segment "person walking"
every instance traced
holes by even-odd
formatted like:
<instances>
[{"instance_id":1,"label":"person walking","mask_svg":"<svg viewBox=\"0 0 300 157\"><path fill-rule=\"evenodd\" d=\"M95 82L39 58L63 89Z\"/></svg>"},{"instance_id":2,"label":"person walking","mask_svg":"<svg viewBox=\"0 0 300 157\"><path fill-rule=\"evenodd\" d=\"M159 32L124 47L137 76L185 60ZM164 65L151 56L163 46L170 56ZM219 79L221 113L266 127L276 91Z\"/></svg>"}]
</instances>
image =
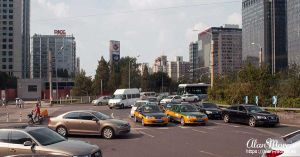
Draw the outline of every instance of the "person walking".
<instances>
[{"instance_id":1,"label":"person walking","mask_svg":"<svg viewBox=\"0 0 300 157\"><path fill-rule=\"evenodd\" d=\"M20 107L19 106L19 98L16 98L16 108Z\"/></svg>"},{"instance_id":2,"label":"person walking","mask_svg":"<svg viewBox=\"0 0 300 157\"><path fill-rule=\"evenodd\" d=\"M36 121L38 121L40 117L40 107L39 103L36 103L36 106L34 110L35 114L34 119ZM37 118L37 119L36 120L36 118Z\"/></svg>"},{"instance_id":3,"label":"person walking","mask_svg":"<svg viewBox=\"0 0 300 157\"><path fill-rule=\"evenodd\" d=\"M3 105L6 109L6 101L5 97L2 97L2 107Z\"/></svg>"}]
</instances>

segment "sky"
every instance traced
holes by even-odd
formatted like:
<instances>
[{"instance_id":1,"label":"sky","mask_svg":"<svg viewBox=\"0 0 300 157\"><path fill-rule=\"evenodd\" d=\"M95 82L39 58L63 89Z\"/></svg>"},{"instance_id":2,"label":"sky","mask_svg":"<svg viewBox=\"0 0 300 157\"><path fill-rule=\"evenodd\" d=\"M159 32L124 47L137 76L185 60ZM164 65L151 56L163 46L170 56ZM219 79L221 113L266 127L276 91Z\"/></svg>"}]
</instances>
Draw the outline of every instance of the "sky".
<instances>
[{"instance_id":1,"label":"sky","mask_svg":"<svg viewBox=\"0 0 300 157\"><path fill-rule=\"evenodd\" d=\"M42 34L46 35L53 34L54 29L66 30L68 35L74 34L77 46L76 55L80 57L81 67L90 76L94 76L98 61L102 56L109 61L109 40L118 40L121 44L120 56L132 56L130 57L141 56L136 60L141 63L147 62L151 67L155 59L161 55L166 55L169 61L174 61L176 56L183 56L185 61L189 61L189 43L197 40L197 32L192 30L204 30L213 26L218 27L227 24L237 24L241 26L242 21L241 14L241 0L31 0L31 35L36 34Z\"/></svg>"}]
</instances>

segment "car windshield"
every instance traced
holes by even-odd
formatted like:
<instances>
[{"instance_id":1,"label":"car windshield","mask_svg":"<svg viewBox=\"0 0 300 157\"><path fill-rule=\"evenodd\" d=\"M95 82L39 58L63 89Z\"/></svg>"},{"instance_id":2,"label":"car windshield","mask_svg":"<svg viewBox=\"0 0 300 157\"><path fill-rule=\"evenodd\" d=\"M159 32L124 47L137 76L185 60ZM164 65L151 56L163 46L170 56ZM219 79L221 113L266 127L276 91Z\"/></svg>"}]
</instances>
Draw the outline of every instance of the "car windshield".
<instances>
[{"instance_id":1,"label":"car windshield","mask_svg":"<svg viewBox=\"0 0 300 157\"><path fill-rule=\"evenodd\" d=\"M57 133L47 128L41 128L39 129L35 129L27 132L42 145L45 146L57 143L64 141L66 141L66 139Z\"/></svg>"},{"instance_id":2,"label":"car windshield","mask_svg":"<svg viewBox=\"0 0 300 157\"><path fill-rule=\"evenodd\" d=\"M174 97L170 96L168 96L164 99L172 99Z\"/></svg>"},{"instance_id":3,"label":"car windshield","mask_svg":"<svg viewBox=\"0 0 300 157\"><path fill-rule=\"evenodd\" d=\"M263 112L265 111L261 108L257 106L245 106L245 108L246 108L248 112L252 113L256 113Z\"/></svg>"},{"instance_id":4,"label":"car windshield","mask_svg":"<svg viewBox=\"0 0 300 157\"><path fill-rule=\"evenodd\" d=\"M111 119L111 117L107 115L100 112L93 112L93 116L94 114L97 118L102 120Z\"/></svg>"},{"instance_id":5,"label":"car windshield","mask_svg":"<svg viewBox=\"0 0 300 157\"><path fill-rule=\"evenodd\" d=\"M139 107L147 103L145 102L136 102L134 105L134 107Z\"/></svg>"},{"instance_id":6,"label":"car windshield","mask_svg":"<svg viewBox=\"0 0 300 157\"><path fill-rule=\"evenodd\" d=\"M142 110L143 113L153 113L162 112L158 106L154 105L146 105L148 106L144 106Z\"/></svg>"},{"instance_id":7,"label":"car windshield","mask_svg":"<svg viewBox=\"0 0 300 157\"><path fill-rule=\"evenodd\" d=\"M182 105L181 108L181 112L197 112L198 111L196 107L192 105Z\"/></svg>"},{"instance_id":8,"label":"car windshield","mask_svg":"<svg viewBox=\"0 0 300 157\"><path fill-rule=\"evenodd\" d=\"M119 94L121 95L113 95L112 98L115 99L122 99L123 97L123 95Z\"/></svg>"},{"instance_id":9,"label":"car windshield","mask_svg":"<svg viewBox=\"0 0 300 157\"><path fill-rule=\"evenodd\" d=\"M216 104L208 103L204 103L203 106L203 108L218 108Z\"/></svg>"},{"instance_id":10,"label":"car windshield","mask_svg":"<svg viewBox=\"0 0 300 157\"><path fill-rule=\"evenodd\" d=\"M149 98L147 99L151 102L156 102L157 100L157 98Z\"/></svg>"}]
</instances>

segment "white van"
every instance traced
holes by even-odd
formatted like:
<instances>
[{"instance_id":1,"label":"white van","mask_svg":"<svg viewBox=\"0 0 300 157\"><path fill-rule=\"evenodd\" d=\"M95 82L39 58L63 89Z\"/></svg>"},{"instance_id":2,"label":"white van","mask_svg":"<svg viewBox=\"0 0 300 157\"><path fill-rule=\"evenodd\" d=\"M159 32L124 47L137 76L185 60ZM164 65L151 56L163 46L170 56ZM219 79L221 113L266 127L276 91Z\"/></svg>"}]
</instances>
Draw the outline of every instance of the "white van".
<instances>
[{"instance_id":1,"label":"white van","mask_svg":"<svg viewBox=\"0 0 300 157\"><path fill-rule=\"evenodd\" d=\"M140 98L140 91L136 88L132 88L134 89L117 89L114 93L111 99L109 100L108 104L109 108L122 108L129 107L134 104L134 102Z\"/></svg>"}]
</instances>

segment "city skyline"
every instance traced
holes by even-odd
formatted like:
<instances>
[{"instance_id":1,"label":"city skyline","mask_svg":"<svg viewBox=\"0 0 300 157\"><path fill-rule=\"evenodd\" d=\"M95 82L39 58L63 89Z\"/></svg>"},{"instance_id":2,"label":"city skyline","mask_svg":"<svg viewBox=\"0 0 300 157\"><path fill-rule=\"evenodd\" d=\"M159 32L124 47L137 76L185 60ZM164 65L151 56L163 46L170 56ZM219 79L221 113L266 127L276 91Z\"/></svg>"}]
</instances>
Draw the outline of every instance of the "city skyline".
<instances>
[{"instance_id":1,"label":"city skyline","mask_svg":"<svg viewBox=\"0 0 300 157\"><path fill-rule=\"evenodd\" d=\"M139 1L135 0L121 1L117 0L111 1L99 1L93 0L88 3L83 3L79 0L63 0L59 1L55 0L31 0L31 37L34 33L41 34L53 34L53 29L64 29L67 33L76 36L77 48L77 54L80 58L81 62L81 68L85 70L88 75L94 75L96 70L97 62L102 55L107 60L109 60L109 40L119 40L121 43L121 56L135 56L140 55L137 62L148 62L151 66L155 58L161 55L165 55L171 58L178 56L183 56L184 60L188 60L189 52L189 43L196 40L198 32L193 31L194 29L203 30L212 26L221 26L228 23L241 25L241 1L215 1L207 0L197 1L167 0L163 2L156 0ZM207 18L207 13L210 13L212 18Z\"/></svg>"}]
</instances>

